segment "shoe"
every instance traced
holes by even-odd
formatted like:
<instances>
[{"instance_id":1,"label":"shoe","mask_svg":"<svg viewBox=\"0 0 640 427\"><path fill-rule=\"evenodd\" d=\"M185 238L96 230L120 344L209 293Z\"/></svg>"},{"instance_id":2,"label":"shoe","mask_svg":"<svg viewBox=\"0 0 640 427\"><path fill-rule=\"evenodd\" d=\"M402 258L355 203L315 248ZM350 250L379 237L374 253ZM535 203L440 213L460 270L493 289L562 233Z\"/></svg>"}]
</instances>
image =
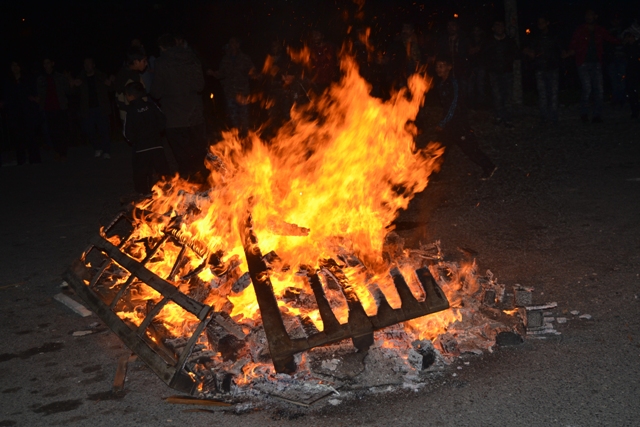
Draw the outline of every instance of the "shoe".
<instances>
[{"instance_id":1,"label":"shoe","mask_svg":"<svg viewBox=\"0 0 640 427\"><path fill-rule=\"evenodd\" d=\"M111 157L109 153L104 153L102 156L103 159L111 159Z\"/></svg>"},{"instance_id":2,"label":"shoe","mask_svg":"<svg viewBox=\"0 0 640 427\"><path fill-rule=\"evenodd\" d=\"M589 118L587 114L583 114L582 116L581 114L581 120L583 123L587 123L589 122Z\"/></svg>"},{"instance_id":3,"label":"shoe","mask_svg":"<svg viewBox=\"0 0 640 427\"><path fill-rule=\"evenodd\" d=\"M514 125L509 121L505 121L504 124L505 128L508 129L514 129Z\"/></svg>"},{"instance_id":4,"label":"shoe","mask_svg":"<svg viewBox=\"0 0 640 427\"><path fill-rule=\"evenodd\" d=\"M594 116L591 121L591 123L603 123L603 121L600 116Z\"/></svg>"},{"instance_id":5,"label":"shoe","mask_svg":"<svg viewBox=\"0 0 640 427\"><path fill-rule=\"evenodd\" d=\"M498 166L495 166L491 169L486 169L480 179L484 181L489 180L494 174L498 168L496 167Z\"/></svg>"},{"instance_id":6,"label":"shoe","mask_svg":"<svg viewBox=\"0 0 640 427\"><path fill-rule=\"evenodd\" d=\"M94 158L95 157L97 158L102 156L103 152L102 150L96 150L94 154Z\"/></svg>"},{"instance_id":7,"label":"shoe","mask_svg":"<svg viewBox=\"0 0 640 427\"><path fill-rule=\"evenodd\" d=\"M501 125L503 120L500 118L496 118L494 121L494 125L498 126Z\"/></svg>"}]
</instances>

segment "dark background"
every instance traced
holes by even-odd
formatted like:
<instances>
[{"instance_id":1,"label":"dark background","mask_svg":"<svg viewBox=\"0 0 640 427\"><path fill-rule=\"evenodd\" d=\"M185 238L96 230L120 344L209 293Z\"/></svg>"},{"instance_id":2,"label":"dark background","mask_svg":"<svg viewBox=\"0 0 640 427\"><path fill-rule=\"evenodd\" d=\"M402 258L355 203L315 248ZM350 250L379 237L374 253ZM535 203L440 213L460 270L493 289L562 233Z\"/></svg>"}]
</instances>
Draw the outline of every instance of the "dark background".
<instances>
[{"instance_id":1,"label":"dark background","mask_svg":"<svg viewBox=\"0 0 640 427\"><path fill-rule=\"evenodd\" d=\"M100 69L113 73L119 68L132 38L141 38L149 54L157 54L156 38L166 32L180 32L201 56L205 66L217 67L225 43L231 35L243 39L243 48L257 65L261 64L271 40L280 39L291 45L299 45L311 28L320 28L336 46L343 40L349 25L371 26L374 43L381 47L398 32L403 22L413 22L419 32L443 32L446 21L457 12L463 29L469 30L472 25L480 25L489 32L492 18L504 18L503 1L465 1L437 0L423 1L399 0L393 1L369 0L364 3L362 20L354 18L358 7L353 1L341 0L270 1L260 0L212 0L208 1L160 0L95 0L82 2L69 0L45 1L26 0L21 2L3 1L0 7L0 28L5 47L2 53L2 70L7 73L11 58L21 59L31 74L40 74L42 56L53 56L59 71L79 72L85 55L94 56ZM638 2L621 0L597 1L519 0L518 4L519 24L522 41L526 28L535 29L536 18L541 12L550 17L554 31L567 43L571 33L583 20L585 7L594 7L600 16L599 23L606 27L612 14L619 13L627 26L638 16Z\"/></svg>"}]
</instances>

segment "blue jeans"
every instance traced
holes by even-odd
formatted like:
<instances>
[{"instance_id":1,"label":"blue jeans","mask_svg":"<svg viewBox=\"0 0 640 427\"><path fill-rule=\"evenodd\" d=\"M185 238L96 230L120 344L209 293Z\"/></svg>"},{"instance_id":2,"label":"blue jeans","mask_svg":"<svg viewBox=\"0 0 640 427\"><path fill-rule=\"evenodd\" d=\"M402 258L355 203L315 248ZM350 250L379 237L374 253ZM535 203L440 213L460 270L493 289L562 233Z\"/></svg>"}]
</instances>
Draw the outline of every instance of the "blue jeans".
<instances>
[{"instance_id":1,"label":"blue jeans","mask_svg":"<svg viewBox=\"0 0 640 427\"><path fill-rule=\"evenodd\" d=\"M624 59L618 59L611 62L608 66L608 73L611 81L612 91L612 100L614 104L622 105L625 101L626 98L625 93L625 83L626 63Z\"/></svg>"},{"instance_id":2,"label":"blue jeans","mask_svg":"<svg viewBox=\"0 0 640 427\"><path fill-rule=\"evenodd\" d=\"M542 120L548 120L554 122L558 122L558 92L559 72L558 68L553 70L545 71L536 71L535 75L536 79L539 105L540 112Z\"/></svg>"},{"instance_id":3,"label":"blue jeans","mask_svg":"<svg viewBox=\"0 0 640 427\"><path fill-rule=\"evenodd\" d=\"M100 107L91 107L84 112L83 119L83 130L88 136L90 141L95 149L103 151L105 153L110 153L111 149L110 130L110 125L108 116L105 115Z\"/></svg>"},{"instance_id":4,"label":"blue jeans","mask_svg":"<svg viewBox=\"0 0 640 427\"><path fill-rule=\"evenodd\" d=\"M588 115L589 111L589 99L592 92L594 97L594 106L593 113L594 117L600 117L603 109L603 82L602 67L600 63L588 63L586 62L578 67L578 72L582 88L581 103L581 115Z\"/></svg>"},{"instance_id":5,"label":"blue jeans","mask_svg":"<svg viewBox=\"0 0 640 427\"><path fill-rule=\"evenodd\" d=\"M489 76L492 92L494 106L496 118L502 120L506 121L510 120L511 116L508 108L510 104L513 84L513 76L511 72L503 73L490 72Z\"/></svg>"}]
</instances>

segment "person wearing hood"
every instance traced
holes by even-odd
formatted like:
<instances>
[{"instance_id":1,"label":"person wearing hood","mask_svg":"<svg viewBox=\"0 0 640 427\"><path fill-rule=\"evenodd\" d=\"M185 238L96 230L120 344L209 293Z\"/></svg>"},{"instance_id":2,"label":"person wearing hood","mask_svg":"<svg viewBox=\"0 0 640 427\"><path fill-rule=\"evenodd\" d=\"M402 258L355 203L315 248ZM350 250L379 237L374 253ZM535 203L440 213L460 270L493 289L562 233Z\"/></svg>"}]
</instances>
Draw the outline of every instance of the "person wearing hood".
<instances>
[{"instance_id":1,"label":"person wearing hood","mask_svg":"<svg viewBox=\"0 0 640 427\"><path fill-rule=\"evenodd\" d=\"M178 165L178 171L183 177L194 176L199 173L206 174L204 163L206 152L206 133L203 112L202 90L204 89L204 76L200 61L192 50L176 44L175 36L165 34L158 39L161 55L156 61L155 68L155 75L151 89L149 93L154 99L158 100L166 117L166 136Z\"/></svg>"}]
</instances>

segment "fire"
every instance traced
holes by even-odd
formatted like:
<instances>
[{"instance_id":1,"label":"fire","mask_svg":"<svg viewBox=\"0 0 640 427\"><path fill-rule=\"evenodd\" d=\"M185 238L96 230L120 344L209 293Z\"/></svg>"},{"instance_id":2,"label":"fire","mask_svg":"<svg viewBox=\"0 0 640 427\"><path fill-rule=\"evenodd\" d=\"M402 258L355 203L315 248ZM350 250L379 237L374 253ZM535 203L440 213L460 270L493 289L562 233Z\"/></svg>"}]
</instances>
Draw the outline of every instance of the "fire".
<instances>
[{"instance_id":1,"label":"fire","mask_svg":"<svg viewBox=\"0 0 640 427\"><path fill-rule=\"evenodd\" d=\"M313 293L299 271L318 270L323 287L340 322L346 323L348 309L341 291L332 289L333 273L321 266L327 260L335 260L341 264L349 286L354 290L368 315L376 314L375 290L381 290L392 307L400 307L400 301L388 270L396 264L403 273L415 297L423 300L414 271L415 265L385 258L383 244L400 209L406 209L413 196L426 188L430 174L438 169L444 149L434 142L419 151L415 146L416 128L410 124L417 114L430 83L423 75L410 76L407 87L385 102L369 95L370 87L358 74L357 66L350 56L341 59L342 79L309 105L291 110L291 119L268 144L254 132L245 141L239 138L237 131L225 132L222 140L211 146L205 163L211 172L206 187L175 176L155 185L153 197L138 203L133 233L125 243L115 236L109 239L138 261L152 256L146 267L161 277L219 311L226 311L237 323L253 325L260 320L255 293L246 278L247 267L238 228L250 214L261 250L269 259L271 281L282 312L310 321L320 331L323 327L316 304L306 305L299 301L313 297ZM451 310L405 323L406 330L418 337L435 337L460 318L458 310ZM183 310L174 304L166 304L157 316L174 336L182 336L198 319L185 318ZM167 243L155 254L149 254L145 240L159 242L169 232L192 249L187 256L178 246ZM158 304L162 296L145 286L148 293L135 295L135 305ZM308 60L308 48L298 52L288 51L300 63ZM122 310L119 315L138 325L140 321L133 312Z\"/></svg>"}]
</instances>

